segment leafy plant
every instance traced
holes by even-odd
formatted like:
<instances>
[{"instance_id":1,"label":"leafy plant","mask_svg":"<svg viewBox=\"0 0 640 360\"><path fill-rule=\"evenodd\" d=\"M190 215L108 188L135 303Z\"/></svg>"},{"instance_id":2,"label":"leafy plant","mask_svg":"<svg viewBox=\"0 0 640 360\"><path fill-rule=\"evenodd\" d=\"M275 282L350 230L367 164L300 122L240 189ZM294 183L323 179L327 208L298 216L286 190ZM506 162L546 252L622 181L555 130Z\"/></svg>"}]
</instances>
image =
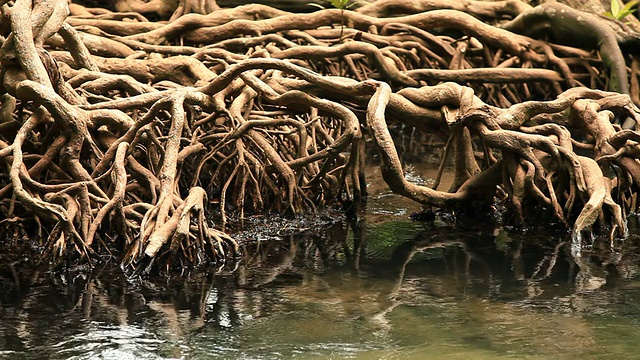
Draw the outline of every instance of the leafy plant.
<instances>
[{"instance_id":1,"label":"leafy plant","mask_svg":"<svg viewBox=\"0 0 640 360\"><path fill-rule=\"evenodd\" d=\"M345 19L344 12L349 6L349 1L351 0L328 0L330 4L341 11L341 29L340 34L339 43L342 43L343 34L344 30L344 25Z\"/></svg>"},{"instance_id":2,"label":"leafy plant","mask_svg":"<svg viewBox=\"0 0 640 360\"><path fill-rule=\"evenodd\" d=\"M340 22L341 20L340 28L340 32L339 39L338 43L341 44L343 40L344 27L345 19L344 11L349 7L349 1L351 0L328 0L330 4L341 11L341 15ZM342 65L340 61L338 64L338 71L341 76L342 73Z\"/></svg>"},{"instance_id":3,"label":"leafy plant","mask_svg":"<svg viewBox=\"0 0 640 360\"><path fill-rule=\"evenodd\" d=\"M632 7L637 6L638 0L634 0L627 3L621 8L617 0L611 0L610 7L610 11L604 13L603 15L616 20L621 20L627 16L635 12L637 10ZM341 0L333 0L330 2L339 1Z\"/></svg>"},{"instance_id":4,"label":"leafy plant","mask_svg":"<svg viewBox=\"0 0 640 360\"><path fill-rule=\"evenodd\" d=\"M328 0L332 6L343 11L347 9L348 8L349 0Z\"/></svg>"}]
</instances>

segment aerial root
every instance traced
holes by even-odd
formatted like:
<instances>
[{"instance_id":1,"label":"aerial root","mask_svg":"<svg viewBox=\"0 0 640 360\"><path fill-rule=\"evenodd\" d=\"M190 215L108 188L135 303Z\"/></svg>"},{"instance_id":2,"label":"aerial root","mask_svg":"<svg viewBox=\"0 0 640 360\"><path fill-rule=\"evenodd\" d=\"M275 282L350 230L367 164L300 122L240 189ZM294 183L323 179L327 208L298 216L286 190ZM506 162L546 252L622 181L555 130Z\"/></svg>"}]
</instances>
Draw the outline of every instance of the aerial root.
<instances>
[{"instance_id":1,"label":"aerial root","mask_svg":"<svg viewBox=\"0 0 640 360\"><path fill-rule=\"evenodd\" d=\"M562 39L597 29L599 52L571 47L573 43L553 44L527 36L544 9L565 9L556 3L534 8L512 1L448 4L449 9L386 17L387 11L412 11L437 2L380 1L353 11L324 10L311 14L291 14L259 4L214 11L213 2L182 1L180 9L160 10L156 1L145 4L164 15L168 23L151 22L138 13L110 13L69 5L67 1L34 2L19 0L1 7L9 24L1 54L4 94L0 99L0 160L7 172L0 175L0 210L5 218L34 223L42 234L48 232L46 248L60 259L90 258L104 249L127 266L164 268L170 263L182 266L219 263L238 251L238 244L221 230L233 219L260 213L300 213L339 201L351 202L367 196L364 163L371 146L379 152L382 175L392 191L422 204L460 213L473 208L486 210L497 201L508 202L517 223L551 218L570 227L576 235L591 230L599 218L611 237L626 237L624 214L637 210L632 200L640 183L640 134L635 130L639 119L637 78L626 73L637 68L599 19L556 38ZM444 145L443 157L433 189L409 182L389 128L399 123L430 134ZM451 190L438 189L449 158L453 163L455 180ZM455 39L428 32L434 25L463 34ZM513 20L500 29L482 20L511 16ZM618 92L575 87L582 84ZM573 10L561 16L583 16ZM547 21L559 21L561 11ZM70 11L83 17L67 16Z\"/></svg>"}]
</instances>

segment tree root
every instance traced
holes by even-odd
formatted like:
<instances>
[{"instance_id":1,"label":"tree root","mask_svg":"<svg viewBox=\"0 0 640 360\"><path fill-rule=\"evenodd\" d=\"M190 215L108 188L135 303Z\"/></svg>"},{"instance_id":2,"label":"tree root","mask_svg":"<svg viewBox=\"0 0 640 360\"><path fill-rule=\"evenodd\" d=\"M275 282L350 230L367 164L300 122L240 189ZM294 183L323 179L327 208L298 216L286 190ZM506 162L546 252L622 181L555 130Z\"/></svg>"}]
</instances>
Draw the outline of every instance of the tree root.
<instances>
[{"instance_id":1,"label":"tree root","mask_svg":"<svg viewBox=\"0 0 640 360\"><path fill-rule=\"evenodd\" d=\"M532 8L516 1L485 3L464 1L451 6L439 1L400 2L384 0L354 11L324 10L311 14L292 14L258 4L220 10L184 1L168 23L149 22L143 15L70 7L66 1L34 2L20 0L2 7L6 38L0 52L4 91L0 113L0 160L7 172L0 175L0 210L7 221L35 224L50 232L44 244L58 259L93 258L105 250L126 266L142 271L219 263L239 251L236 242L210 222L259 213L299 213L338 201L353 201L367 196L364 169L366 135L380 155L382 175L392 190L426 206L458 211L486 211L498 201L508 202L518 224L538 214L569 226L577 236L592 229L598 219L611 238L627 236L624 215L630 213L640 180L640 135L637 131L638 109L637 62L623 39L604 22L579 25L599 30L582 45L562 40L575 37L575 30L557 24L585 15L553 4ZM448 192L408 182L387 124L397 122L438 135L453 160L456 179ZM541 23L550 23L554 43L533 39ZM500 28L481 21L505 16L515 18ZM397 17L418 8L435 10ZM625 120L624 131L614 123L615 119Z\"/></svg>"}]
</instances>

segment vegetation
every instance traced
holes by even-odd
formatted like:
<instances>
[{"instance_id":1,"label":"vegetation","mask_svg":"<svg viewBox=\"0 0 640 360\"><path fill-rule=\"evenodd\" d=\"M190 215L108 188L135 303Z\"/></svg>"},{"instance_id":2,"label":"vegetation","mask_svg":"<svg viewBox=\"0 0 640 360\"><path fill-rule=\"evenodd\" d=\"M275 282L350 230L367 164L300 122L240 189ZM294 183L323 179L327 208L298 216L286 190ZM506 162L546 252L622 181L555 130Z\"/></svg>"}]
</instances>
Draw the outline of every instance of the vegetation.
<instances>
[{"instance_id":1,"label":"vegetation","mask_svg":"<svg viewBox=\"0 0 640 360\"><path fill-rule=\"evenodd\" d=\"M444 209L458 214L484 214L503 204L510 223L553 220L573 229L575 256L579 255L581 235L598 221L611 239L626 236L625 216L636 209L636 195L640 178L638 117L639 89L638 35L615 22L553 2L534 7L519 1L415 1L381 0L354 10L327 9L308 14L294 14L257 4L219 10L214 1L181 1L174 12L154 10L168 22L152 22L138 12L122 13L56 1L4 1L1 21L4 40L0 54L4 92L0 112L0 208L5 237L19 239L25 233L55 261L95 258L97 254L111 254L125 266L147 271L153 266L186 266L219 262L238 251L237 243L223 230L229 212L242 218L249 213L301 213L338 201L357 201L366 195L364 164L367 145L378 151L382 175L392 190L429 208ZM448 158L453 158L455 179L450 190L439 189L440 174L433 188L408 182L387 124L400 123L433 133L444 142L442 171ZM211 210L220 211L216 226L208 215Z\"/></svg>"},{"instance_id":2,"label":"vegetation","mask_svg":"<svg viewBox=\"0 0 640 360\"><path fill-rule=\"evenodd\" d=\"M638 2L634 0L627 3L621 8L617 0L612 0L610 6L610 11L604 13L604 15L613 19L621 21L628 16L634 13L637 9L632 8L637 5Z\"/></svg>"}]
</instances>

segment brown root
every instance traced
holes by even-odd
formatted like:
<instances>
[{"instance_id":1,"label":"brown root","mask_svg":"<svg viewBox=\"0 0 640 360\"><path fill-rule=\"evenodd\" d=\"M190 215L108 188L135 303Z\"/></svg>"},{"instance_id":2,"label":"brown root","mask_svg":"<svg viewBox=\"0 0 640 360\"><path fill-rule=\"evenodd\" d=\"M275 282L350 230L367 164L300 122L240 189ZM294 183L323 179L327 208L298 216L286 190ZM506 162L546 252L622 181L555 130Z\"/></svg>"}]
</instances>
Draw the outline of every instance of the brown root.
<instances>
[{"instance_id":1,"label":"brown root","mask_svg":"<svg viewBox=\"0 0 640 360\"><path fill-rule=\"evenodd\" d=\"M302 213L336 201L357 200L367 195L363 169L368 135L379 154L382 174L392 190L422 204L458 212L474 208L484 211L497 202L507 202L520 223L538 214L570 226L576 234L590 230L599 218L612 237L626 237L624 215L635 210L628 199L636 195L640 178L640 135L635 129L639 117L637 60L605 21L581 25L597 32L583 44L568 43L577 30L556 25L585 15L553 4L532 8L513 0L490 3L429 1L409 2L381 1L354 11L323 10L310 14L292 14L259 4L216 10L213 2L183 1L171 11L162 8L167 2L122 2L173 16L168 23L152 22L137 13L119 13L69 6L64 0L34 2L18 0L2 7L6 38L0 52L4 91L0 113L0 160L7 172L0 177L0 210L5 218L50 229L45 245L61 259L88 258L105 250L127 266L145 270L152 267L189 266L221 262L239 250L235 241L211 223L258 213ZM441 173L451 152L456 181L448 191L408 182L388 125L398 122L435 135L446 147ZM529 30L550 22L551 42L535 39ZM504 16L515 18L502 28L480 21ZM396 17L418 8L434 10ZM614 121L625 122L623 131Z\"/></svg>"}]
</instances>

